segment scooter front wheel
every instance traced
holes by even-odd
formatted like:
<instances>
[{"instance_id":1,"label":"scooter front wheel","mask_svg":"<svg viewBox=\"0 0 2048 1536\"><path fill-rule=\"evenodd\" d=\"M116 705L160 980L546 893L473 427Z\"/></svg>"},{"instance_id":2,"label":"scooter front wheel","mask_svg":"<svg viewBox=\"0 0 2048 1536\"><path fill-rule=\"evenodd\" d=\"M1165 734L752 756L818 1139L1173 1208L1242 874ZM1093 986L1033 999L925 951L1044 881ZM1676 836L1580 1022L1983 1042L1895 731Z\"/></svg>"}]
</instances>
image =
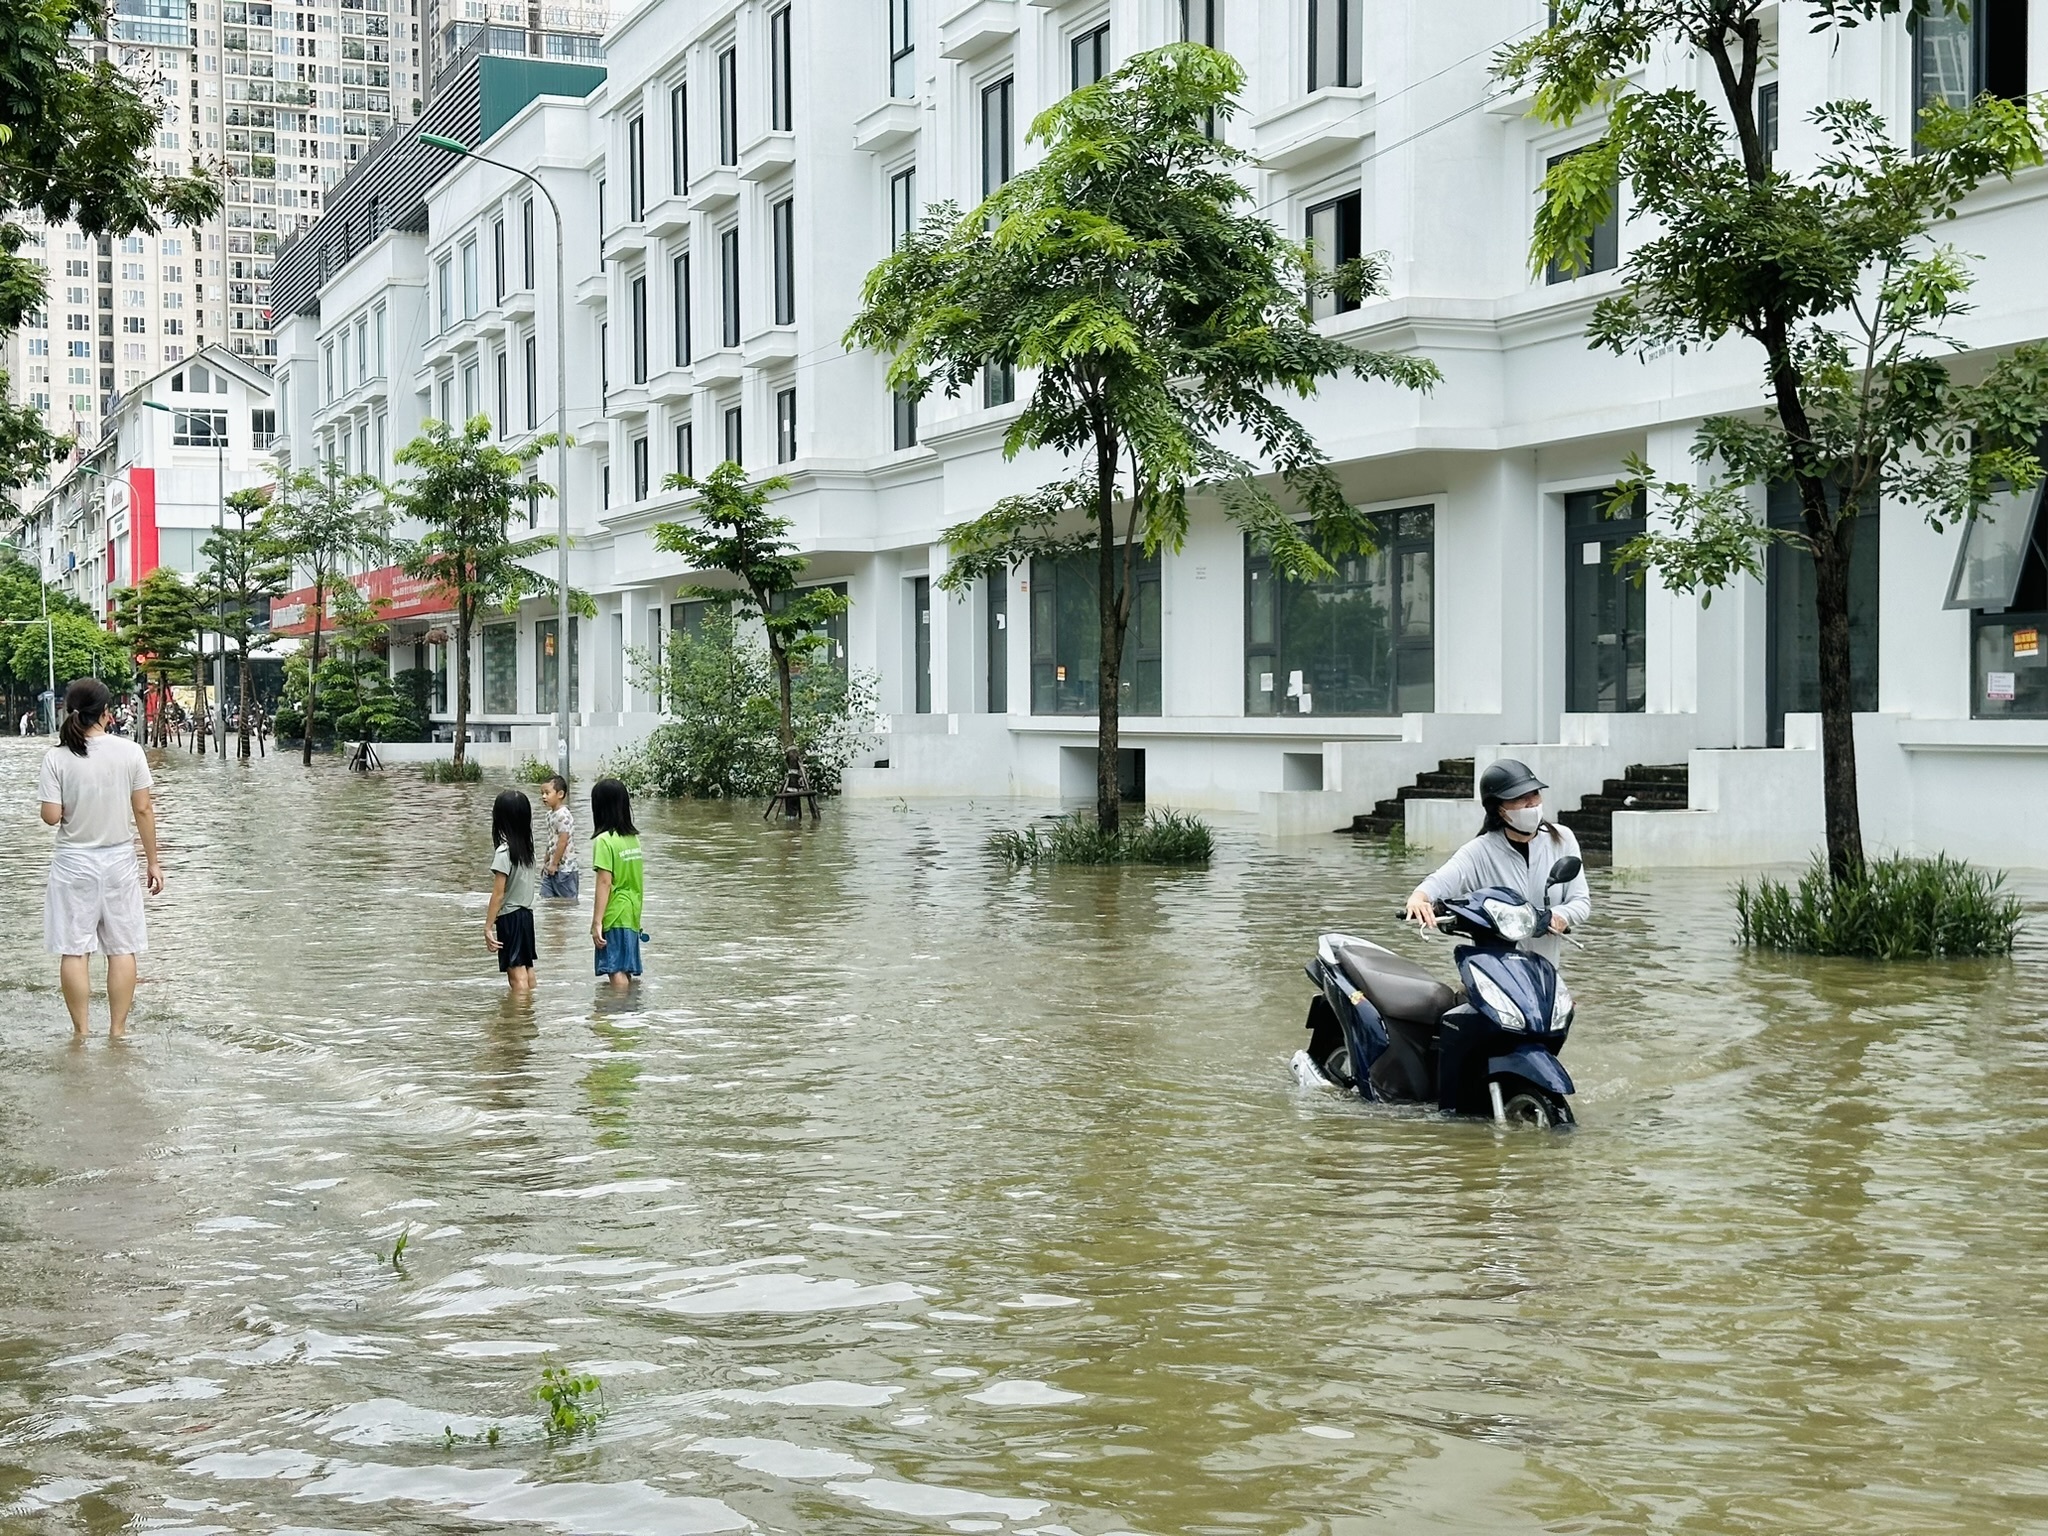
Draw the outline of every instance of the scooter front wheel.
<instances>
[{"instance_id":1,"label":"scooter front wheel","mask_svg":"<svg viewBox=\"0 0 2048 1536\"><path fill-rule=\"evenodd\" d=\"M1569 1127L1576 1123L1567 1099L1534 1087L1517 1078L1506 1083L1496 1078L1492 1084L1497 1121L1506 1125L1542 1129Z\"/></svg>"}]
</instances>

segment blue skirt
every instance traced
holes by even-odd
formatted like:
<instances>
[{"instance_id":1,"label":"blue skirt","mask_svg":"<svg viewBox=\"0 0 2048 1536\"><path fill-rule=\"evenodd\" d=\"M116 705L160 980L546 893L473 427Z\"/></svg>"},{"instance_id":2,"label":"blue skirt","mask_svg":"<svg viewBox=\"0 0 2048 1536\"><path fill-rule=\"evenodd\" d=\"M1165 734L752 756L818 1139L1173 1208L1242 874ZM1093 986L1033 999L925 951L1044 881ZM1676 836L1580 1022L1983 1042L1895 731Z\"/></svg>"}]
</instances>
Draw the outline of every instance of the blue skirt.
<instances>
[{"instance_id":1,"label":"blue skirt","mask_svg":"<svg viewBox=\"0 0 2048 1536\"><path fill-rule=\"evenodd\" d=\"M645 934L635 929L613 928L604 931L605 945L601 948L595 948L595 974L601 977L621 973L637 977L642 971L640 950Z\"/></svg>"}]
</instances>

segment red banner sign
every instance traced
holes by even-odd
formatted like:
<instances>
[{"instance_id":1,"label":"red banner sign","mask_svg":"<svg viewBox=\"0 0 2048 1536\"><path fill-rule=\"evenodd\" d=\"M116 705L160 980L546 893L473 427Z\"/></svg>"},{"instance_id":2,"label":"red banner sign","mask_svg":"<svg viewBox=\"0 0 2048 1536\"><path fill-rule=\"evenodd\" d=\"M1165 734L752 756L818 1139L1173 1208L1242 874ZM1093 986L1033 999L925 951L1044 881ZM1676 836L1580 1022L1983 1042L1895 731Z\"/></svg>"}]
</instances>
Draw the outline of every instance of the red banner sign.
<instances>
[{"instance_id":1,"label":"red banner sign","mask_svg":"<svg viewBox=\"0 0 2048 1536\"><path fill-rule=\"evenodd\" d=\"M402 621L453 613L454 599L446 589L426 579L409 576L398 566L388 566L351 578L356 590L366 601L379 606L377 616L383 621ZM310 586L286 594L273 603L271 633L279 636L304 636L312 633L314 592Z\"/></svg>"}]
</instances>

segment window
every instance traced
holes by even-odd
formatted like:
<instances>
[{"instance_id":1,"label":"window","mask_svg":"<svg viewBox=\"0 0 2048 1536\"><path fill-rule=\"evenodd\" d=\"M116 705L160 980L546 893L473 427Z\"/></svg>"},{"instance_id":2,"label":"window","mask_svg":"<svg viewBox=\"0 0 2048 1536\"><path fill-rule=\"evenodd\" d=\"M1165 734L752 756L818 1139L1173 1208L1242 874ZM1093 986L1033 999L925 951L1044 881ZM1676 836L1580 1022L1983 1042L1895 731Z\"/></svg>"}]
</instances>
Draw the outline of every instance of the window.
<instances>
[{"instance_id":1,"label":"window","mask_svg":"<svg viewBox=\"0 0 2048 1536\"><path fill-rule=\"evenodd\" d=\"M670 91L670 110L671 188L673 193L680 196L688 192L688 110L687 89L686 85L676 85Z\"/></svg>"},{"instance_id":2,"label":"window","mask_svg":"<svg viewBox=\"0 0 2048 1536\"><path fill-rule=\"evenodd\" d=\"M1078 90L1098 82L1109 72L1109 25L1106 21L1096 27L1075 37L1070 44L1071 89Z\"/></svg>"},{"instance_id":3,"label":"window","mask_svg":"<svg viewBox=\"0 0 2048 1536\"><path fill-rule=\"evenodd\" d=\"M271 409L252 409L250 413L251 424L252 448L259 451L268 449L276 435L276 412Z\"/></svg>"},{"instance_id":4,"label":"window","mask_svg":"<svg viewBox=\"0 0 2048 1536\"><path fill-rule=\"evenodd\" d=\"M982 194L986 197L1010 180L1014 173L1012 147L1014 79L1007 77L983 89L981 97Z\"/></svg>"},{"instance_id":5,"label":"window","mask_svg":"<svg viewBox=\"0 0 2048 1536\"><path fill-rule=\"evenodd\" d=\"M381 379L386 373L386 307L380 303L372 312L375 375Z\"/></svg>"},{"instance_id":6,"label":"window","mask_svg":"<svg viewBox=\"0 0 2048 1536\"><path fill-rule=\"evenodd\" d=\"M1330 274L1362 256L1362 195L1355 192L1309 208L1306 218L1306 239L1312 259L1319 270ZM1359 309L1360 299L1326 290L1315 293L1310 307L1316 319Z\"/></svg>"},{"instance_id":7,"label":"window","mask_svg":"<svg viewBox=\"0 0 2048 1536\"><path fill-rule=\"evenodd\" d=\"M453 270L451 257L443 255L436 264L436 293L438 322L437 333L444 333L452 326L454 318L453 297Z\"/></svg>"},{"instance_id":8,"label":"window","mask_svg":"<svg viewBox=\"0 0 2048 1536\"><path fill-rule=\"evenodd\" d=\"M1767 164L1772 161L1779 146L1779 84L1774 81L1757 88L1755 111L1757 128Z\"/></svg>"},{"instance_id":9,"label":"window","mask_svg":"<svg viewBox=\"0 0 2048 1536\"><path fill-rule=\"evenodd\" d=\"M1308 88L1311 93L1332 87L1356 87L1363 83L1362 50L1363 0L1309 0Z\"/></svg>"},{"instance_id":10,"label":"window","mask_svg":"<svg viewBox=\"0 0 2048 1536\"><path fill-rule=\"evenodd\" d=\"M722 315L722 345L729 348L738 346L740 341L740 249L739 232L735 227L720 234Z\"/></svg>"},{"instance_id":11,"label":"window","mask_svg":"<svg viewBox=\"0 0 2048 1536\"><path fill-rule=\"evenodd\" d=\"M895 449L899 451L915 447L918 443L919 415L919 402L909 394L899 391L892 394L893 438Z\"/></svg>"},{"instance_id":12,"label":"window","mask_svg":"<svg viewBox=\"0 0 2048 1536\"><path fill-rule=\"evenodd\" d=\"M482 713L488 715L508 715L517 713L517 625L507 623L484 625L481 643L482 679Z\"/></svg>"},{"instance_id":13,"label":"window","mask_svg":"<svg viewBox=\"0 0 2048 1536\"><path fill-rule=\"evenodd\" d=\"M793 200L786 198L772 205L771 213L774 320L775 325L793 325L796 319L794 228L793 223Z\"/></svg>"},{"instance_id":14,"label":"window","mask_svg":"<svg viewBox=\"0 0 2048 1536\"><path fill-rule=\"evenodd\" d=\"M914 167L898 172L890 178L890 247L892 251L901 248L915 228L917 219L916 174Z\"/></svg>"},{"instance_id":15,"label":"window","mask_svg":"<svg viewBox=\"0 0 2048 1536\"><path fill-rule=\"evenodd\" d=\"M724 456L726 461L739 465L743 464L743 436L742 409L738 406L730 406L723 411Z\"/></svg>"},{"instance_id":16,"label":"window","mask_svg":"<svg viewBox=\"0 0 2048 1536\"><path fill-rule=\"evenodd\" d=\"M475 318L479 311L479 275L477 246L474 240L464 241L460 248L462 271L462 314L465 319Z\"/></svg>"},{"instance_id":17,"label":"window","mask_svg":"<svg viewBox=\"0 0 2048 1536\"><path fill-rule=\"evenodd\" d=\"M643 436L633 438L630 446L634 498L635 502L643 502L649 497L651 486L651 464L648 438Z\"/></svg>"},{"instance_id":18,"label":"window","mask_svg":"<svg viewBox=\"0 0 2048 1536\"><path fill-rule=\"evenodd\" d=\"M609 329L608 322L601 322L598 327L597 338L597 359L599 364L601 397L609 397Z\"/></svg>"},{"instance_id":19,"label":"window","mask_svg":"<svg viewBox=\"0 0 2048 1536\"><path fill-rule=\"evenodd\" d=\"M557 640L558 620L548 619L535 623L537 667L536 712L552 713L557 707L559 660ZM580 674L579 619L571 615L568 648L569 698L568 709L571 714L580 709Z\"/></svg>"},{"instance_id":20,"label":"window","mask_svg":"<svg viewBox=\"0 0 2048 1536\"><path fill-rule=\"evenodd\" d=\"M504 219L500 217L493 221L493 283L494 305L502 305L507 291L506 242Z\"/></svg>"},{"instance_id":21,"label":"window","mask_svg":"<svg viewBox=\"0 0 2048 1536\"><path fill-rule=\"evenodd\" d=\"M1348 715L1391 716L1433 709L1433 508L1426 506L1373 515L1373 553L1333 556L1334 576L1303 582L1275 573L1269 558L1247 542L1245 633L1245 710L1247 715Z\"/></svg>"},{"instance_id":22,"label":"window","mask_svg":"<svg viewBox=\"0 0 2048 1536\"><path fill-rule=\"evenodd\" d=\"M911 616L914 659L914 712L920 714L932 713L932 661L931 582L929 576L918 576L911 581Z\"/></svg>"},{"instance_id":23,"label":"window","mask_svg":"<svg viewBox=\"0 0 2048 1536\"><path fill-rule=\"evenodd\" d=\"M1099 714L1099 675L1101 663L1098 556L1084 554L1055 559L1033 558L1030 568L1032 714ZM1133 569L1136 591L1119 674L1120 713L1131 716L1157 716L1163 712L1160 559L1138 553ZM1120 574L1123 552L1117 551Z\"/></svg>"},{"instance_id":24,"label":"window","mask_svg":"<svg viewBox=\"0 0 2048 1536\"><path fill-rule=\"evenodd\" d=\"M989 714L1002 714L1008 711L1008 641L1007 628L1009 573L1006 569L985 582L986 708Z\"/></svg>"},{"instance_id":25,"label":"window","mask_svg":"<svg viewBox=\"0 0 2048 1536\"><path fill-rule=\"evenodd\" d=\"M322 349L323 359L323 400L329 402L336 399L334 359L334 345L331 340L323 343ZM79 344L74 343L72 352L74 356L81 355L78 350ZM84 355L89 355L89 344L86 344L88 349ZM182 387L181 383L176 387Z\"/></svg>"},{"instance_id":26,"label":"window","mask_svg":"<svg viewBox=\"0 0 2048 1536\"><path fill-rule=\"evenodd\" d=\"M719 147L719 163L723 166L737 165L738 146L737 57L735 48L729 47L719 53L717 60Z\"/></svg>"},{"instance_id":27,"label":"window","mask_svg":"<svg viewBox=\"0 0 2048 1536\"><path fill-rule=\"evenodd\" d=\"M645 116L635 116L628 121L626 130L628 182L628 222L637 223L643 219L646 202Z\"/></svg>"},{"instance_id":28,"label":"window","mask_svg":"<svg viewBox=\"0 0 2048 1536\"><path fill-rule=\"evenodd\" d=\"M777 392L775 397L776 415L776 462L785 464L794 461L797 456L797 394L794 386Z\"/></svg>"},{"instance_id":29,"label":"window","mask_svg":"<svg viewBox=\"0 0 2048 1536\"><path fill-rule=\"evenodd\" d=\"M1592 233L1587 243L1579 252L1554 258L1546 267L1546 282L1552 284L1569 281L1577 277L1614 269L1618 264L1619 188L1617 184L1608 215ZM1546 165L1553 171L1580 150L1550 158Z\"/></svg>"},{"instance_id":30,"label":"window","mask_svg":"<svg viewBox=\"0 0 2048 1536\"><path fill-rule=\"evenodd\" d=\"M632 379L635 384L645 383L648 369L647 298L647 282L644 273L633 277L629 287L630 305Z\"/></svg>"},{"instance_id":31,"label":"window","mask_svg":"<svg viewBox=\"0 0 2048 1536\"><path fill-rule=\"evenodd\" d=\"M770 14L768 21L770 67L770 83L771 131L793 131L793 94L791 8L786 5Z\"/></svg>"},{"instance_id":32,"label":"window","mask_svg":"<svg viewBox=\"0 0 2048 1536\"><path fill-rule=\"evenodd\" d=\"M596 239L596 253L599 264L603 262L605 237L608 229L607 204L607 179L600 177L596 183L597 216Z\"/></svg>"},{"instance_id":33,"label":"window","mask_svg":"<svg viewBox=\"0 0 2048 1536\"><path fill-rule=\"evenodd\" d=\"M369 317L359 317L354 325L356 380L360 383L370 378Z\"/></svg>"},{"instance_id":34,"label":"window","mask_svg":"<svg viewBox=\"0 0 2048 1536\"><path fill-rule=\"evenodd\" d=\"M1937 103L1963 108L1983 93L2018 102L2027 95L2028 0L1976 0L1967 7L1968 17L1940 10L1916 18L1911 22L1916 114Z\"/></svg>"},{"instance_id":35,"label":"window","mask_svg":"<svg viewBox=\"0 0 2048 1536\"><path fill-rule=\"evenodd\" d=\"M1011 405L1015 399L1015 373L1013 365L1006 363L985 365L982 375L984 409Z\"/></svg>"},{"instance_id":36,"label":"window","mask_svg":"<svg viewBox=\"0 0 2048 1536\"><path fill-rule=\"evenodd\" d=\"M480 384L480 369L477 362L471 360L463 366L461 380L461 393L464 425L481 411Z\"/></svg>"},{"instance_id":37,"label":"window","mask_svg":"<svg viewBox=\"0 0 2048 1536\"><path fill-rule=\"evenodd\" d=\"M686 252L675 256L672 261L672 309L674 328L674 364L679 367L688 366L692 360L692 341L690 295L690 257Z\"/></svg>"},{"instance_id":38,"label":"window","mask_svg":"<svg viewBox=\"0 0 2048 1536\"><path fill-rule=\"evenodd\" d=\"M538 398L537 337L529 335L523 340L523 355L525 410L525 427L530 431L537 429L539 417Z\"/></svg>"},{"instance_id":39,"label":"window","mask_svg":"<svg viewBox=\"0 0 2048 1536\"><path fill-rule=\"evenodd\" d=\"M913 27L913 0L887 0L889 15L889 94L892 98L909 100L915 97L915 51Z\"/></svg>"},{"instance_id":40,"label":"window","mask_svg":"<svg viewBox=\"0 0 2048 1536\"><path fill-rule=\"evenodd\" d=\"M1775 748L1784 745L1786 714L1819 711L1818 630L1815 565L1808 551L1775 539L1765 556L1766 742ZM1868 509L1859 516L1850 552L1848 579L1852 711L1871 712L1878 708L1879 656L1880 513ZM1798 489L1788 481L1770 485L1766 498L1766 516L1773 529L1796 530L1804 526Z\"/></svg>"},{"instance_id":41,"label":"window","mask_svg":"<svg viewBox=\"0 0 2048 1536\"><path fill-rule=\"evenodd\" d=\"M694 478L694 436L693 425L688 422L679 422L674 427L674 473L686 478Z\"/></svg>"},{"instance_id":42,"label":"window","mask_svg":"<svg viewBox=\"0 0 2048 1536\"><path fill-rule=\"evenodd\" d=\"M843 611L808 629L804 633L821 637L825 643L817 654L843 676L847 673L846 649L848 634L847 614ZM671 608L672 620L679 632L694 635L701 631L703 615L697 604L679 604ZM800 593L829 592L845 600L849 594L848 584L844 582L811 584L799 589ZM770 611L780 613L787 609L791 594L778 592L770 599Z\"/></svg>"},{"instance_id":43,"label":"window","mask_svg":"<svg viewBox=\"0 0 2048 1536\"><path fill-rule=\"evenodd\" d=\"M494 417L496 436L503 437L509 434L511 420L510 403L510 369L508 356L502 351L495 354L496 407Z\"/></svg>"},{"instance_id":44,"label":"window","mask_svg":"<svg viewBox=\"0 0 2048 1536\"><path fill-rule=\"evenodd\" d=\"M1631 570L1615 570L1615 558L1621 546L1647 528L1642 502L1629 518L1607 516L1612 490L1598 489L1565 496L1565 585L1567 620L1566 710L1575 713L1639 713L1646 708L1646 593Z\"/></svg>"},{"instance_id":45,"label":"window","mask_svg":"<svg viewBox=\"0 0 2048 1536\"><path fill-rule=\"evenodd\" d=\"M439 419L451 425L459 425L453 422L452 381L448 375L442 375L438 380Z\"/></svg>"},{"instance_id":46,"label":"window","mask_svg":"<svg viewBox=\"0 0 2048 1536\"><path fill-rule=\"evenodd\" d=\"M192 411L181 407L172 410L173 442L175 446L213 447L225 444L228 438L227 413L223 411Z\"/></svg>"},{"instance_id":47,"label":"window","mask_svg":"<svg viewBox=\"0 0 2048 1536\"><path fill-rule=\"evenodd\" d=\"M522 261L523 289L532 290L536 280L536 248L535 203L531 197L522 203Z\"/></svg>"}]
</instances>

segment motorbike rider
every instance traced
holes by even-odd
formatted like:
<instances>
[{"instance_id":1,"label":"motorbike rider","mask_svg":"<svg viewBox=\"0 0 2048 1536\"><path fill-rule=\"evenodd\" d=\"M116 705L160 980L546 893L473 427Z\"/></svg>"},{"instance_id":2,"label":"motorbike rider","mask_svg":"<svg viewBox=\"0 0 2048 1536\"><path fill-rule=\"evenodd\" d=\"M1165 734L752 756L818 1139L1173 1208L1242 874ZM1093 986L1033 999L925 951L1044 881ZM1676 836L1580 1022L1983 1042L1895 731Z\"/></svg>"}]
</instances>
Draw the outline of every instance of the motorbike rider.
<instances>
[{"instance_id":1,"label":"motorbike rider","mask_svg":"<svg viewBox=\"0 0 2048 1536\"><path fill-rule=\"evenodd\" d=\"M1550 869L1560 857L1580 855L1573 832L1546 819L1541 793L1547 786L1521 761L1505 758L1486 767L1478 786L1486 818L1480 832L1418 886L1407 902L1405 916L1436 929L1440 924L1433 903L1465 896L1476 889L1498 885L1522 893L1539 913L1549 909L1549 931L1521 942L1520 948L1560 965L1563 934L1591 916L1590 892L1583 872L1565 885L1544 889Z\"/></svg>"}]
</instances>

